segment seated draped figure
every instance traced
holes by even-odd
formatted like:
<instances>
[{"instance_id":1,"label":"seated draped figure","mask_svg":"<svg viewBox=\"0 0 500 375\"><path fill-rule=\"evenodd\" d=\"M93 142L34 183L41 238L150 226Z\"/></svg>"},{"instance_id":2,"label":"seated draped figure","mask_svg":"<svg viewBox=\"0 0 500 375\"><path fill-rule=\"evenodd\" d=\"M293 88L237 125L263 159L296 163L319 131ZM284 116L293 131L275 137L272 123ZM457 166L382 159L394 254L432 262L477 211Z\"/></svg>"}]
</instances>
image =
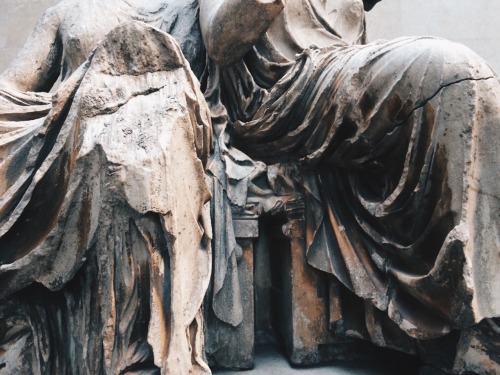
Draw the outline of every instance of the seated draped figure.
<instances>
[{"instance_id":1,"label":"seated draped figure","mask_svg":"<svg viewBox=\"0 0 500 375\"><path fill-rule=\"evenodd\" d=\"M451 372L471 372L495 374L500 372L500 328L496 320L500 315L500 156L497 149L500 142L500 87L498 77L481 58L464 46L437 38L425 37L402 38L366 44L365 12L379 1L343 0L281 0L277 1L237 0L199 0L202 34L209 59L206 98L228 121L226 130L232 146L242 151L255 161L296 165L300 174L297 182L304 195L306 256L308 264L338 280L344 290L339 296L362 302L340 301L344 308L359 306L361 311L342 311L347 318L332 327L336 334L366 339L377 345L404 350Z\"/></svg>"},{"instance_id":2,"label":"seated draped figure","mask_svg":"<svg viewBox=\"0 0 500 375\"><path fill-rule=\"evenodd\" d=\"M205 374L211 373L203 358L203 331L201 306L211 275L210 221L207 203L211 197L204 170L211 144L211 119L195 74L201 73L205 59L197 15L197 1L131 0L65 0L45 12L19 54L1 77L0 102L0 286L0 374ZM43 92L51 88L59 75L62 81L54 95Z\"/></svg>"},{"instance_id":3,"label":"seated draped figure","mask_svg":"<svg viewBox=\"0 0 500 375\"><path fill-rule=\"evenodd\" d=\"M248 193L262 200L255 212L273 211L283 203L272 195L273 187L259 189L251 180L264 174L267 165L292 165L298 172L293 183L304 199L307 265L338 281L345 292L340 295L364 307L347 322L331 327L336 335L367 340L377 345L405 351L451 373L495 374L500 372L500 154L500 81L486 63L464 46L437 38L412 37L366 44L365 15L379 0L64 0L45 12L20 52L0 78L0 374L210 374L204 351L203 303L212 277L216 293L231 295L234 285L234 240L220 241L234 233L210 222L225 209L229 226L231 209L209 202L218 188L230 206L245 207ZM214 294L212 309L234 326L242 321L235 305L222 312L223 301ZM453 360L443 361L433 351L445 345ZM61 84L48 94L60 76Z\"/></svg>"}]
</instances>

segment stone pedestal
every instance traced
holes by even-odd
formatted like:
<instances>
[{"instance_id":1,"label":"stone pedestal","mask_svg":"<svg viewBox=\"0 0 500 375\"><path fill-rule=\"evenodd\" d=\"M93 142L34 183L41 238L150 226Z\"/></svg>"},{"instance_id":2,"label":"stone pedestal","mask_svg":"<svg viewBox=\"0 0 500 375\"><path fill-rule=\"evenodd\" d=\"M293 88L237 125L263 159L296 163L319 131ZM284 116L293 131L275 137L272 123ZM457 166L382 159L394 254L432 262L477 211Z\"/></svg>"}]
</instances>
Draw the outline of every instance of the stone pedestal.
<instances>
[{"instance_id":1,"label":"stone pedestal","mask_svg":"<svg viewBox=\"0 0 500 375\"><path fill-rule=\"evenodd\" d=\"M311 267L307 262L304 234L304 220L291 218L283 226L274 228L271 240L271 251L276 252L272 257L274 271L279 273L279 280L273 285L274 299L280 306L274 307L277 314L275 321L277 328L283 339L290 362L295 365L308 365L335 360L350 359L355 352L357 343L353 340L336 337L329 329L330 325L341 319L342 315L338 301L335 284L328 275Z\"/></svg>"},{"instance_id":2,"label":"stone pedestal","mask_svg":"<svg viewBox=\"0 0 500 375\"><path fill-rule=\"evenodd\" d=\"M240 325L234 327L219 320L215 315L208 301L206 307L207 335L210 335L210 343L206 348L210 367L216 367L234 369L251 369L254 365L254 323L255 319L254 310L254 280L253 276L254 268L253 253L254 239L258 237L258 221L254 218L237 218L233 222L237 243L242 249L242 257L238 263L238 272L243 304L244 317Z\"/></svg>"}]
</instances>

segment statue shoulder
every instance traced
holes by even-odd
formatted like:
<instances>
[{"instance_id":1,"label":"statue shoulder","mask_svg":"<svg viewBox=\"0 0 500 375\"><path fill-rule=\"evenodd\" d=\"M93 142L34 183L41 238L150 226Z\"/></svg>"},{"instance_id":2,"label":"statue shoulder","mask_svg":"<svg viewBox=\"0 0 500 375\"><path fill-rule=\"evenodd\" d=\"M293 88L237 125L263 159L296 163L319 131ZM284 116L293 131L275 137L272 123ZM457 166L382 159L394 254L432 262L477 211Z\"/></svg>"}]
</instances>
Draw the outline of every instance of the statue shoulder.
<instances>
[{"instance_id":1,"label":"statue shoulder","mask_svg":"<svg viewBox=\"0 0 500 375\"><path fill-rule=\"evenodd\" d=\"M42 15L37 24L37 27L43 27L46 25L54 26L59 25L62 21L67 15L69 9L74 8L77 4L78 0L62 0L56 4L51 7L47 8Z\"/></svg>"}]
</instances>

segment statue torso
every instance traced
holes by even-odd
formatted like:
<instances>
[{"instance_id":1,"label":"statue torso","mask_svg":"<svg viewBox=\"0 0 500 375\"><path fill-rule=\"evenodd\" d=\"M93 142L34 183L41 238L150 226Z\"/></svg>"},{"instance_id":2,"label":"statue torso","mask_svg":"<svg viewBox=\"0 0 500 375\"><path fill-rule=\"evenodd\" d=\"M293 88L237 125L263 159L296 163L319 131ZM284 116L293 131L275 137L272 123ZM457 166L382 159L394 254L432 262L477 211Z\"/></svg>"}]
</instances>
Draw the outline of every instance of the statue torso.
<instances>
[{"instance_id":1,"label":"statue torso","mask_svg":"<svg viewBox=\"0 0 500 375\"><path fill-rule=\"evenodd\" d=\"M167 5L168 1L164 0L143 1L135 0L70 0L60 3L61 21L59 32L63 52L61 73L63 80L71 75L88 57L94 48L105 35L121 23L134 20L142 21L160 28L163 20L163 11ZM147 7L137 6L141 2L146 3Z\"/></svg>"},{"instance_id":2,"label":"statue torso","mask_svg":"<svg viewBox=\"0 0 500 375\"><path fill-rule=\"evenodd\" d=\"M283 11L280 16L268 30L267 36L277 50L292 61L296 54L311 46L323 47L334 45L356 44L360 42L364 34L364 13L362 0L287 0Z\"/></svg>"}]
</instances>

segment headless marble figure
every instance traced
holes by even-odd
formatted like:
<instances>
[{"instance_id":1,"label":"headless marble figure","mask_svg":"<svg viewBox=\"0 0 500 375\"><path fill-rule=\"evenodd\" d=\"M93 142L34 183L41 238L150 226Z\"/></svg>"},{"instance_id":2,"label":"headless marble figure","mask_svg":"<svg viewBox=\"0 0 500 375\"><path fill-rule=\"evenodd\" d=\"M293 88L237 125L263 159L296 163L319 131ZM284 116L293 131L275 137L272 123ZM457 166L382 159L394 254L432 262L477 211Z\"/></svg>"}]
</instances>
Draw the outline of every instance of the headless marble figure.
<instances>
[{"instance_id":1,"label":"headless marble figure","mask_svg":"<svg viewBox=\"0 0 500 375\"><path fill-rule=\"evenodd\" d=\"M198 23L196 2L120 0L104 1L67 0L46 11L16 58L0 78L0 257L0 319L1 329L0 373L81 374L164 374L211 373L203 359L203 331L201 305L210 277L211 261L209 213L207 205L210 195L205 179L204 168L211 142L211 120L194 73L200 74L205 60ZM54 95L47 93L60 75L62 82Z\"/></svg>"},{"instance_id":2,"label":"headless marble figure","mask_svg":"<svg viewBox=\"0 0 500 375\"><path fill-rule=\"evenodd\" d=\"M481 368L485 373L500 366L491 353L499 339L483 340L478 350L469 339L482 330L483 320L500 316L500 264L497 258L499 239L498 167L500 161L496 148L500 140L500 88L498 79L484 61L464 46L431 37L401 38L393 41L365 44L363 4L368 10L374 2L354 0L298 0L274 1L202 0L200 16L203 37L211 63L212 87L219 87L220 95L214 90L209 103L215 108L226 107L231 143L254 159L268 164L293 163L302 170L302 189L305 193L308 264L331 275L365 303L365 329L355 334L383 346L399 346L412 353L425 352L426 340L443 337L453 330L462 332L450 371ZM473 358L475 350L484 361L463 364L461 357ZM336 324L337 334L348 335L352 328Z\"/></svg>"}]
</instances>

